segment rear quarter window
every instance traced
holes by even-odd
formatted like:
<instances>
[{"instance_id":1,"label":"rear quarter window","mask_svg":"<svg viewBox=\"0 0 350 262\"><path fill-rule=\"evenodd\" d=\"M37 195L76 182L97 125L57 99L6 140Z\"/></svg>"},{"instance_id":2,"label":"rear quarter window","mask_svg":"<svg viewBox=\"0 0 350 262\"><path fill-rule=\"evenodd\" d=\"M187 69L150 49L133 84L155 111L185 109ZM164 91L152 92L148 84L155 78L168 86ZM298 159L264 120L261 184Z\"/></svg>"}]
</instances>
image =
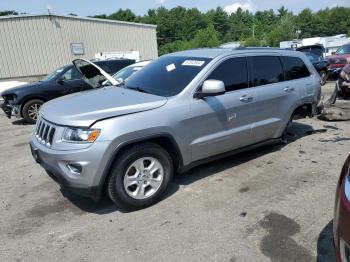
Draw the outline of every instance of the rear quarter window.
<instances>
[{"instance_id":1,"label":"rear quarter window","mask_svg":"<svg viewBox=\"0 0 350 262\"><path fill-rule=\"evenodd\" d=\"M307 67L303 61L303 60L297 57L292 57L282 56L281 59L285 69L285 80L293 80L302 78L310 76L310 73Z\"/></svg>"}]
</instances>

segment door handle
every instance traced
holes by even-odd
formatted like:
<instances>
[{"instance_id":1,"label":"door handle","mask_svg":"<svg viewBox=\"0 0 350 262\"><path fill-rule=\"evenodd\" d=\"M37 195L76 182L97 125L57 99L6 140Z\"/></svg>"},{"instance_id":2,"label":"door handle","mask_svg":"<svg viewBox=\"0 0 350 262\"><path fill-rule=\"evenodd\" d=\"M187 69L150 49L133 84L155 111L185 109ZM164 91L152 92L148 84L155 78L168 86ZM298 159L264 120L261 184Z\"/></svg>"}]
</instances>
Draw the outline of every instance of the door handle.
<instances>
[{"instance_id":1,"label":"door handle","mask_svg":"<svg viewBox=\"0 0 350 262\"><path fill-rule=\"evenodd\" d=\"M287 92L291 92L295 90L295 88L293 87L288 87L284 88L284 91Z\"/></svg>"},{"instance_id":2,"label":"door handle","mask_svg":"<svg viewBox=\"0 0 350 262\"><path fill-rule=\"evenodd\" d=\"M240 101L245 102L249 102L253 100L253 97L252 96L244 95L240 98Z\"/></svg>"}]
</instances>

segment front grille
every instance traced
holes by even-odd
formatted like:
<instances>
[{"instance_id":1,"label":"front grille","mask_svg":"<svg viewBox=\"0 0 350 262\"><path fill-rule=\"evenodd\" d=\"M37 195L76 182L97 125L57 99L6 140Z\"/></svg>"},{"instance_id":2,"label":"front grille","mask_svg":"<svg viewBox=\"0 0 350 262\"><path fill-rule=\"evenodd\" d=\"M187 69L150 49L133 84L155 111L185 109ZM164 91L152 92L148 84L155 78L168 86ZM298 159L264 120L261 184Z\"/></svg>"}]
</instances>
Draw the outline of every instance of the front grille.
<instances>
[{"instance_id":1,"label":"front grille","mask_svg":"<svg viewBox=\"0 0 350 262\"><path fill-rule=\"evenodd\" d=\"M37 123L35 131L35 135L38 141L45 145L49 147L51 147L56 130L56 126L50 123L49 123L41 118L37 121Z\"/></svg>"}]
</instances>

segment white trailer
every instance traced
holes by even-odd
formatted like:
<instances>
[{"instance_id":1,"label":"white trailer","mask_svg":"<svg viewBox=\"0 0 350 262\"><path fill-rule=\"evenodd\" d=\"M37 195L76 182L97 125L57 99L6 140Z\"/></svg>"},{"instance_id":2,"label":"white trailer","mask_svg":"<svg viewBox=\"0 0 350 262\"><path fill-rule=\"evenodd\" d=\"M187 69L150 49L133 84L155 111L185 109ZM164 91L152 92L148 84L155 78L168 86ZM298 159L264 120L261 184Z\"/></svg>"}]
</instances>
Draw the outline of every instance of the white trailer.
<instances>
[{"instance_id":1,"label":"white trailer","mask_svg":"<svg viewBox=\"0 0 350 262\"><path fill-rule=\"evenodd\" d=\"M283 48L293 48L306 46L315 45L322 45L325 49L325 56L331 55L334 52L340 47L345 44L346 44L350 43L350 38L345 35L346 34L340 34L342 35L338 35L326 37L316 37L301 39L299 39L291 41L286 41L280 42L280 47Z\"/></svg>"},{"instance_id":2,"label":"white trailer","mask_svg":"<svg viewBox=\"0 0 350 262\"><path fill-rule=\"evenodd\" d=\"M127 51L125 52L122 51L118 52L104 52L96 53L95 55L95 59L99 59L103 60L108 59L116 59L114 58L121 59L131 59L136 61L134 62L139 62L140 60L140 52L138 51Z\"/></svg>"}]
</instances>

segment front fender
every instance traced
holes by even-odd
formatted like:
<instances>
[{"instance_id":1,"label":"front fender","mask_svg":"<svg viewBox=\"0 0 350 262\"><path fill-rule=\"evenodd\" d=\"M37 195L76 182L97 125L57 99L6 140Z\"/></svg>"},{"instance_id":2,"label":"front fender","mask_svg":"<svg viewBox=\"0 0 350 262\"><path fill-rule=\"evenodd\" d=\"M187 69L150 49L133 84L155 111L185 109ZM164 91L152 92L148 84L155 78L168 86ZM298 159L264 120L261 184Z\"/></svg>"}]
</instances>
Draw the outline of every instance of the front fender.
<instances>
[{"instance_id":1,"label":"front fender","mask_svg":"<svg viewBox=\"0 0 350 262\"><path fill-rule=\"evenodd\" d=\"M104 155L103 159L100 165L99 171L95 179L94 185L97 185L97 194L99 198L102 194L104 189L109 175L114 162L120 152L127 146L136 143L155 140L159 138L164 138L169 139L177 152L179 164L181 166L183 166L183 155L177 142L171 134L167 133L153 133L153 134L134 136L130 137L130 133L119 137L110 143L110 144ZM125 138L128 137L128 139Z\"/></svg>"}]
</instances>

